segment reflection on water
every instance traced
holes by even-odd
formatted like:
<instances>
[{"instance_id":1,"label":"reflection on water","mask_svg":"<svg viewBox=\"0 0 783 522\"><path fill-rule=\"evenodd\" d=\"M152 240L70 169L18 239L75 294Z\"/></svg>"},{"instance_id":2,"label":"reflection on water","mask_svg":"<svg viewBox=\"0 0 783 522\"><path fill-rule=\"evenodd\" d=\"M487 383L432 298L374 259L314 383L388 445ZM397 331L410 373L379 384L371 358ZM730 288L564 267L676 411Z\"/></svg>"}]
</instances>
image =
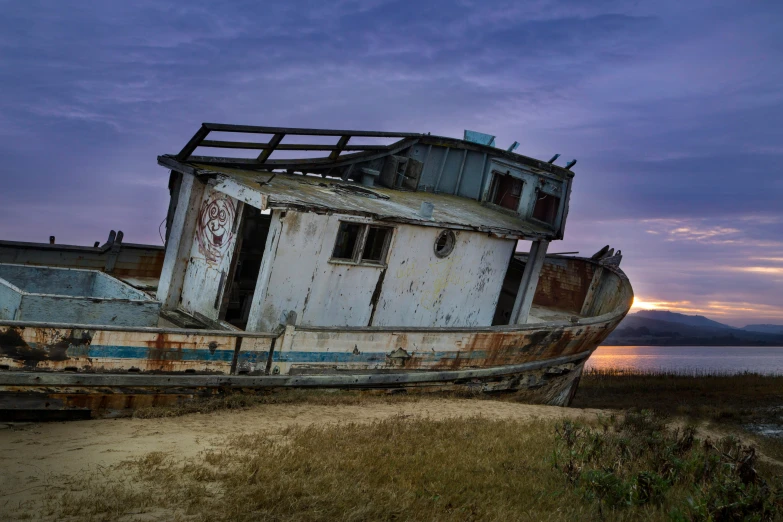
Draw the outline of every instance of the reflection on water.
<instances>
[{"instance_id":1,"label":"reflection on water","mask_svg":"<svg viewBox=\"0 0 783 522\"><path fill-rule=\"evenodd\" d=\"M587 361L587 369L631 369L645 371L664 371L688 373L699 372L735 373L750 372L769 374L783 374L783 347L713 347L691 346L600 346Z\"/></svg>"}]
</instances>

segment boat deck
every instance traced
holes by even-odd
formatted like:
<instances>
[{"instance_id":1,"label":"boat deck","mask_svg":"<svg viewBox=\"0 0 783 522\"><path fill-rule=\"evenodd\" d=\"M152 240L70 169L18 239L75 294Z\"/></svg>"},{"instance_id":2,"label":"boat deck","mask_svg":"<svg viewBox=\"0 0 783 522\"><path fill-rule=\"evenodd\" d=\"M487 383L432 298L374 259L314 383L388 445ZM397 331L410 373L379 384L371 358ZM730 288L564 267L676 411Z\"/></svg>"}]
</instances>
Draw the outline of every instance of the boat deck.
<instances>
[{"instance_id":1,"label":"boat deck","mask_svg":"<svg viewBox=\"0 0 783 522\"><path fill-rule=\"evenodd\" d=\"M173 328L215 330L214 329L233 331L242 330L224 321L215 322L211 322L204 318L197 318L181 310L161 312L158 326L162 328ZM573 317L576 317L583 320L584 316L569 311L535 305L533 305L528 320L528 324L559 322L571 322Z\"/></svg>"},{"instance_id":2,"label":"boat deck","mask_svg":"<svg viewBox=\"0 0 783 522\"><path fill-rule=\"evenodd\" d=\"M580 319L584 319L584 316L571 311L562 310L554 308L541 306L533 304L527 322L529 324L547 322L567 322L571 321L571 318L576 317Z\"/></svg>"}]
</instances>

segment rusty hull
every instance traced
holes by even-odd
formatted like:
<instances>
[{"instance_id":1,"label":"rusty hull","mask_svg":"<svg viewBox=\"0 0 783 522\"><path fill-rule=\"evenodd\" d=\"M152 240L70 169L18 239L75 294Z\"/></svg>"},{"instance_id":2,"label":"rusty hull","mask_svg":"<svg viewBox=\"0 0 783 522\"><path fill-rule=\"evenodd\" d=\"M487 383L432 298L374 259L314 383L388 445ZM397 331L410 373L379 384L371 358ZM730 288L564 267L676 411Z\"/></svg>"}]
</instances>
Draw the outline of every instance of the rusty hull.
<instances>
[{"instance_id":1,"label":"rusty hull","mask_svg":"<svg viewBox=\"0 0 783 522\"><path fill-rule=\"evenodd\" d=\"M262 389L288 387L375 388L464 387L489 392L514 392L525 401L567 405L574 393L585 361L613 330L629 310L634 296L626 276L617 267L602 267L599 310L606 312L594 317L572 316L566 320L510 326L449 328L329 327L288 326L274 334L236 331L77 326L0 322L0 416L12 417L36 412L73 411L80 415L115 414L143 406L161 405L231 391L257 392ZM578 286L583 289L593 270L580 270ZM564 291L562 285L547 285L558 293ZM576 300L569 308L580 306Z\"/></svg>"}]
</instances>

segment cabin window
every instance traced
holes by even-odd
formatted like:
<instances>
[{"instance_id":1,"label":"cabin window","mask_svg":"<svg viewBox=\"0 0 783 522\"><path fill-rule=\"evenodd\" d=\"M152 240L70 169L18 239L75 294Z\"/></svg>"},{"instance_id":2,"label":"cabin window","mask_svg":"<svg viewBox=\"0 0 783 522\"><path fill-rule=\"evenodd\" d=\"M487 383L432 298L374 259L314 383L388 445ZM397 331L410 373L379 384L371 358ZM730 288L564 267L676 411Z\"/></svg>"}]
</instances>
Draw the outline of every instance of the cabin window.
<instances>
[{"instance_id":1,"label":"cabin window","mask_svg":"<svg viewBox=\"0 0 783 522\"><path fill-rule=\"evenodd\" d=\"M536 200L532 216L533 218L554 226L560 204L560 198L553 195L536 190Z\"/></svg>"},{"instance_id":2,"label":"cabin window","mask_svg":"<svg viewBox=\"0 0 783 522\"><path fill-rule=\"evenodd\" d=\"M355 257L356 248L363 225L354 223L341 222L338 232L332 257L334 259L353 261Z\"/></svg>"},{"instance_id":3,"label":"cabin window","mask_svg":"<svg viewBox=\"0 0 783 522\"><path fill-rule=\"evenodd\" d=\"M437 237L434 247L435 255L440 258L445 258L452 252L456 243L456 237L453 231L449 230L444 230Z\"/></svg>"},{"instance_id":4,"label":"cabin window","mask_svg":"<svg viewBox=\"0 0 783 522\"><path fill-rule=\"evenodd\" d=\"M385 256L391 235L391 229L387 227L383 227L369 226L361 260L364 261L383 264L385 260Z\"/></svg>"},{"instance_id":5,"label":"cabin window","mask_svg":"<svg viewBox=\"0 0 783 522\"><path fill-rule=\"evenodd\" d=\"M505 208L517 211L521 197L523 185L523 181L510 175L497 172L493 172L492 182L490 188L490 202Z\"/></svg>"},{"instance_id":6,"label":"cabin window","mask_svg":"<svg viewBox=\"0 0 783 522\"><path fill-rule=\"evenodd\" d=\"M393 228L380 226L346 222L341 222L338 232L331 260L333 261L375 265L385 265L388 250L392 235Z\"/></svg>"}]
</instances>

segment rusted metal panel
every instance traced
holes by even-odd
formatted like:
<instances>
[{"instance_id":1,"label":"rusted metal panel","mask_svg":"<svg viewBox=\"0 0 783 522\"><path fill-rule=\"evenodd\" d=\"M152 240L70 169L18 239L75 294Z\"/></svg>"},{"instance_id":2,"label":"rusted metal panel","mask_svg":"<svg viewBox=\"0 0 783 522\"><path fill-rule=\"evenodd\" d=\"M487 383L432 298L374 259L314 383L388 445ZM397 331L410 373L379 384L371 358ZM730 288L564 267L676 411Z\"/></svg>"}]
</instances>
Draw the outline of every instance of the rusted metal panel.
<instances>
[{"instance_id":1,"label":"rusted metal panel","mask_svg":"<svg viewBox=\"0 0 783 522\"><path fill-rule=\"evenodd\" d=\"M392 330L346 331L322 331L305 328L289 328L283 341L273 354L272 369L284 375L295 369L379 370L400 369L430 370L480 368L518 364L541 359L589 352L597 347L608 335L620 319L608 323L586 326L575 325L554 327L546 325L536 329L517 331L451 331L447 329L431 329L396 332Z\"/></svg>"},{"instance_id":2,"label":"rusted metal panel","mask_svg":"<svg viewBox=\"0 0 783 522\"><path fill-rule=\"evenodd\" d=\"M354 387L358 388L389 387L412 385L436 385L456 381L476 379L490 379L565 365L584 361L590 353L576 354L499 367L460 369L445 369L427 372L417 371L401 371L395 372L311 375L304 374L290 375L246 376L224 375L173 375L161 376L141 374L78 373L55 372L0 372L0 391L5 391L12 387L50 386L65 387L128 387L140 389L161 389L238 388L301 387Z\"/></svg>"},{"instance_id":3,"label":"rusted metal panel","mask_svg":"<svg viewBox=\"0 0 783 522\"><path fill-rule=\"evenodd\" d=\"M197 397L207 397L221 394L226 390L252 392L260 388L288 386L313 387L356 387L361 389L405 387L411 390L450 390L467 388L473 391L515 393L518 400L533 403L567 406L573 397L584 366L583 358L563 358L553 361L543 361L516 368L514 372L492 374L488 372L479 373L473 370L418 373L391 372L384 375L363 375L356 377L341 375L298 376L286 377L271 376L252 379L252 385L245 377L238 380L217 380L206 386L203 377L189 377L187 383L177 383L172 386L141 386L136 375L122 376L94 375L107 381L102 384L92 383L88 386L46 383L45 387L22 385L7 385L0 373L0 417L4 420L28 420L108 417L126 414L140 407L166 406L184 402ZM38 380L39 375L33 374L27 382ZM74 374L60 375L66 379Z\"/></svg>"}]
</instances>

